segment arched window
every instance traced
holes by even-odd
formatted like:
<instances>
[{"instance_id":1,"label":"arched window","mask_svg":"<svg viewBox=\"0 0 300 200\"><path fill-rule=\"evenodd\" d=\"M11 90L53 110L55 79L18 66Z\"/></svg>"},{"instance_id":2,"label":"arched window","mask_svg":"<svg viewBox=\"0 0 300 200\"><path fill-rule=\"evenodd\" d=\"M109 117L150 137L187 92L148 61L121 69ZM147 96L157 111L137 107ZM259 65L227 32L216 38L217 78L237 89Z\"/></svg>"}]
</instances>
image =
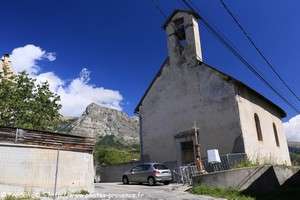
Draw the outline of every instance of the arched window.
<instances>
[{"instance_id":1,"label":"arched window","mask_svg":"<svg viewBox=\"0 0 300 200\"><path fill-rule=\"evenodd\" d=\"M261 127L259 118L257 114L255 112L254 116L256 128L257 133L257 137L259 141L263 141L263 139Z\"/></svg>"},{"instance_id":2,"label":"arched window","mask_svg":"<svg viewBox=\"0 0 300 200\"><path fill-rule=\"evenodd\" d=\"M277 129L275 123L273 123L273 129L276 142L276 144L279 148L280 145L278 136Z\"/></svg>"}]
</instances>

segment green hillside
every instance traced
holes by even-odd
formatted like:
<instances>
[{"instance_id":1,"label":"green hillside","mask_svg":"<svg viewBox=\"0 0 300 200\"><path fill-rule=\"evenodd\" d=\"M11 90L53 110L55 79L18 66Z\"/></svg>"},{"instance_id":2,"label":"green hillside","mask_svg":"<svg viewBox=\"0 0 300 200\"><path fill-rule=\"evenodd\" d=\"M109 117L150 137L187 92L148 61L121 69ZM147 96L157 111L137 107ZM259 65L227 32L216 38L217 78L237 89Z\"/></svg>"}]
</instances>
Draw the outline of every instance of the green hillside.
<instances>
[{"instance_id":1,"label":"green hillside","mask_svg":"<svg viewBox=\"0 0 300 200\"><path fill-rule=\"evenodd\" d=\"M99 138L97 143L96 144L94 152L95 161L99 164L106 165L110 165L123 163L135 160L138 160L140 157L140 148L138 144L133 144L129 145L120 139L117 138L113 135L108 135L101 138Z\"/></svg>"}]
</instances>

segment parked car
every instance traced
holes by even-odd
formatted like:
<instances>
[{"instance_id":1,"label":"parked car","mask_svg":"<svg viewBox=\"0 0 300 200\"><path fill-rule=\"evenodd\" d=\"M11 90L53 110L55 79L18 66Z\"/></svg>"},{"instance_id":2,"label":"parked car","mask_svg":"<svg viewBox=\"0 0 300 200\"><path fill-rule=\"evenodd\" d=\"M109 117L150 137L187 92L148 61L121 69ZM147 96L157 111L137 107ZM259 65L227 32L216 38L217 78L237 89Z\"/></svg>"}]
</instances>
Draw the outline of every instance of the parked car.
<instances>
[{"instance_id":1,"label":"parked car","mask_svg":"<svg viewBox=\"0 0 300 200\"><path fill-rule=\"evenodd\" d=\"M160 182L166 185L170 183L172 181L172 177L171 170L164 165L159 163L146 163L135 166L132 169L127 171L123 174L122 179L123 184L128 184L132 182L141 183L147 183L152 186L156 184L158 182Z\"/></svg>"}]
</instances>

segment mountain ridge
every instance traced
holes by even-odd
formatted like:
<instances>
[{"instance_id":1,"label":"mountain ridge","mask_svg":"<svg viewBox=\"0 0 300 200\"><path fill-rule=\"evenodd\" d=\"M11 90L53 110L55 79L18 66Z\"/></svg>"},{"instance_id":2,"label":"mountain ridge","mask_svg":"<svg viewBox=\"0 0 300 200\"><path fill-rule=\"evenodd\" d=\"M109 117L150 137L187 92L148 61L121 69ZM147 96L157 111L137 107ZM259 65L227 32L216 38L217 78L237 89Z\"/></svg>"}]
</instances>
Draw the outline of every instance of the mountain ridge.
<instances>
[{"instance_id":1,"label":"mountain ridge","mask_svg":"<svg viewBox=\"0 0 300 200\"><path fill-rule=\"evenodd\" d=\"M86 108L86 109L81 116L77 118L70 117L66 117L65 122L59 131L67 133L74 135L89 137L94 137L98 140L108 135L112 135L127 144L135 144L139 142L139 122L138 118L134 116L132 117L129 116L124 112L109 108L101 106L95 103L90 103Z\"/></svg>"}]
</instances>

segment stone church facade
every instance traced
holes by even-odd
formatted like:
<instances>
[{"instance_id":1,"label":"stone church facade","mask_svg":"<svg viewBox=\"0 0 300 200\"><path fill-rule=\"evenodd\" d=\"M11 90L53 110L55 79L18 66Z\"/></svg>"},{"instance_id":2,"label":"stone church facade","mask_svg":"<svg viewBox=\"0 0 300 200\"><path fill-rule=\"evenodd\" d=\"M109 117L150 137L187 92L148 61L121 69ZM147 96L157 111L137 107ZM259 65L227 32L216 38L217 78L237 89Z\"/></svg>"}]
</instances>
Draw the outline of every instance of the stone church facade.
<instances>
[{"instance_id":1,"label":"stone church facade","mask_svg":"<svg viewBox=\"0 0 300 200\"><path fill-rule=\"evenodd\" d=\"M198 140L202 158L207 157L206 152L210 149L218 149L220 154L235 153L246 153L248 158L253 162L291 165L286 139L281 119L286 116L285 112L279 107L263 96L243 83L205 63L202 58L199 29L198 30L197 14L190 11L175 10L163 26L167 34L168 50L168 57L163 63L159 71L142 98L135 111L140 117L140 134L142 159L147 161L170 162L175 162L179 165L194 161L194 148L193 124L196 123L199 130Z\"/></svg>"}]
</instances>

